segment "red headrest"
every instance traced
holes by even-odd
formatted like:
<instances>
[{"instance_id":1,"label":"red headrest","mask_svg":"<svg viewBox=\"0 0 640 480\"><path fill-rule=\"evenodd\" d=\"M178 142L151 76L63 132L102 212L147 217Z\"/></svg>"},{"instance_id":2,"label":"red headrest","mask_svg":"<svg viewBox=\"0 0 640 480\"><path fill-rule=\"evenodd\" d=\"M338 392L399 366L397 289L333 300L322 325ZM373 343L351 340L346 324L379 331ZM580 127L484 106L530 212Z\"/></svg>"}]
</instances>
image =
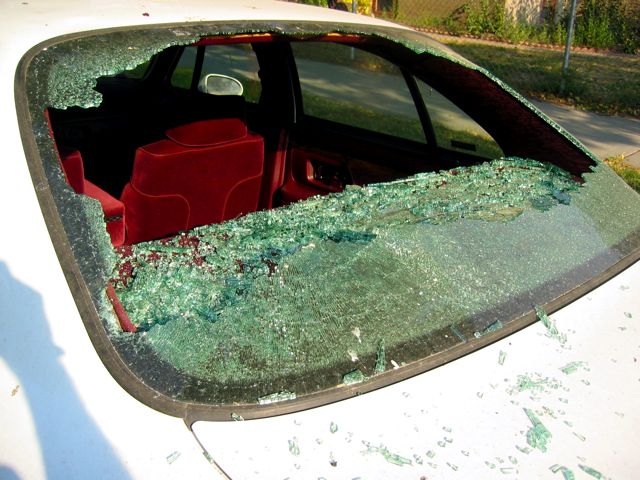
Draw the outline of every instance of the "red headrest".
<instances>
[{"instance_id":1,"label":"red headrest","mask_svg":"<svg viewBox=\"0 0 640 480\"><path fill-rule=\"evenodd\" d=\"M166 133L167 137L176 143L186 147L203 147L231 141L243 138L247 135L247 128L244 122L237 118L227 118L225 119L214 119L195 122L168 130Z\"/></svg>"}]
</instances>

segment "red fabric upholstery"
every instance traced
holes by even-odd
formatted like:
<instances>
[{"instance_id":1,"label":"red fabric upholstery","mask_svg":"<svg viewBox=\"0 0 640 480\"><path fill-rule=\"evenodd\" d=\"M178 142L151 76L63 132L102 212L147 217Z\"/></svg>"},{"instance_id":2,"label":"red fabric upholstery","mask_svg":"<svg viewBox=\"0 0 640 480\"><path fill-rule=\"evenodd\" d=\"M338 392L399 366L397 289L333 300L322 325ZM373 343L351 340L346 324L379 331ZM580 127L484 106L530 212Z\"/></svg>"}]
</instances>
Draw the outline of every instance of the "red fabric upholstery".
<instances>
[{"instance_id":1,"label":"red fabric upholstery","mask_svg":"<svg viewBox=\"0 0 640 480\"><path fill-rule=\"evenodd\" d=\"M81 194L85 194L85 187L84 182L85 182L83 162L80 152L77 150L67 150L61 149L63 171L67 181L76 193Z\"/></svg>"},{"instance_id":2,"label":"red fabric upholstery","mask_svg":"<svg viewBox=\"0 0 640 480\"><path fill-rule=\"evenodd\" d=\"M189 201L180 195L148 195L140 192L129 183L125 187L121 196L121 200L126 206L127 215L126 232L126 243L130 244L163 237L175 232L188 229L189 210Z\"/></svg>"},{"instance_id":3,"label":"red fabric upholstery","mask_svg":"<svg viewBox=\"0 0 640 480\"><path fill-rule=\"evenodd\" d=\"M102 207L104 213L106 225L106 229L110 236L113 245L118 246L124 244L125 234L125 215L124 204L94 184L84 178L84 170L82 156L78 150L60 149L61 160L62 168L68 183L76 193L86 195L99 201Z\"/></svg>"},{"instance_id":4,"label":"red fabric upholstery","mask_svg":"<svg viewBox=\"0 0 640 480\"><path fill-rule=\"evenodd\" d=\"M210 146L225 142L242 139L247 136L248 132L246 125L243 121L237 118L232 119L210 120L196 122L174 128L167 131L166 135L169 139L178 144L187 147L195 147Z\"/></svg>"},{"instance_id":5,"label":"red fabric upholstery","mask_svg":"<svg viewBox=\"0 0 640 480\"><path fill-rule=\"evenodd\" d=\"M126 243L136 243L162 237L197 226L219 222L257 210L263 167L264 149L262 137L248 132L244 123L236 118L199 121L167 131L168 140L164 140L139 148L136 153L131 180L121 198L127 208L127 224Z\"/></svg>"}]
</instances>

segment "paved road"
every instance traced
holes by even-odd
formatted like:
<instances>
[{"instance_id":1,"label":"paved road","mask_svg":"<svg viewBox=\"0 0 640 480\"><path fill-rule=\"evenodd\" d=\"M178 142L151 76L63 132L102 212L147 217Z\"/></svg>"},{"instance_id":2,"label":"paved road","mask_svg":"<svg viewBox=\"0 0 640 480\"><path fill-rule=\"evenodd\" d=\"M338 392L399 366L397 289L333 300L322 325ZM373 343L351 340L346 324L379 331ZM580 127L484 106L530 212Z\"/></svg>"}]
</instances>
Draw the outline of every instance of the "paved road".
<instances>
[{"instance_id":1,"label":"paved road","mask_svg":"<svg viewBox=\"0 0 640 480\"><path fill-rule=\"evenodd\" d=\"M611 156L624 155L628 164L640 169L640 120L631 118L604 116L589 112L579 111L564 106L534 101L532 103L571 133L600 158L604 159Z\"/></svg>"}]
</instances>

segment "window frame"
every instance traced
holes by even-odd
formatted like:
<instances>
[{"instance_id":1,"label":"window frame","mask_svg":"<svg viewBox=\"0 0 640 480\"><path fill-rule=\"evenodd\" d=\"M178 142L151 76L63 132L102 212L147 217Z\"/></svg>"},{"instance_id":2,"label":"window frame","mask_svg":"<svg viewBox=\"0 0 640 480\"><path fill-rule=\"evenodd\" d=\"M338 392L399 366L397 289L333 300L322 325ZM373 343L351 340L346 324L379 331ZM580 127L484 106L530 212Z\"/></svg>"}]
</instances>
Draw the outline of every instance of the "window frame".
<instances>
[{"instance_id":1,"label":"window frame","mask_svg":"<svg viewBox=\"0 0 640 480\"><path fill-rule=\"evenodd\" d=\"M176 400L153 389L142 382L129 368L115 350L89 292L66 231L45 171L44 161L36 139L36 131L41 131L47 126L43 113L31 109L32 101L27 92L28 79L30 68L38 55L48 48L61 42L106 35L114 32L131 31L139 27L128 27L78 33L49 39L31 48L22 58L17 67L14 88L17 118L26 160L34 185L38 186L35 191L57 255L71 292L91 341L104 365L118 383L130 394L148 406L166 414L182 418L188 426L199 420L232 420L232 414L242 415L246 420L290 413L315 407L356 396L406 379L434 368L479 349L511 334L537 321L534 311L511 321L502 329L434 356L417 361L398 370L390 370L362 384L338 387L308 395L292 401L267 405L250 404L242 405L211 405ZM542 306L548 313L552 313L602 284L640 259L640 248L625 257L600 274ZM163 30L183 27L180 23L151 27ZM212 25L211 31L220 31L220 25ZM48 143L52 145L53 140L49 138Z\"/></svg>"}]
</instances>

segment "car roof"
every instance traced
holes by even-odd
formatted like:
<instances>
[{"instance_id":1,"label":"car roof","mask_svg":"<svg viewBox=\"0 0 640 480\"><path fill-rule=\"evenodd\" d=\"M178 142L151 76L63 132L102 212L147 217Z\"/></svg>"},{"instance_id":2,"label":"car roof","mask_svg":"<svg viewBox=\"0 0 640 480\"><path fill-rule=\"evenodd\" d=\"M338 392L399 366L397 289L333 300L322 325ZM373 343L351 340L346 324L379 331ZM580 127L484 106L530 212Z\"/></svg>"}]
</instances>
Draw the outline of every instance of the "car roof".
<instances>
[{"instance_id":1,"label":"car roof","mask_svg":"<svg viewBox=\"0 0 640 480\"><path fill-rule=\"evenodd\" d=\"M142 0L113 0L97 2L58 0L49 1L37 0L24 1L14 0L3 8L3 27L0 31L0 41L5 51L8 45L13 50L27 50L32 46L47 39L62 35L94 30L132 26L219 21L308 21L363 25L377 25L406 29L404 27L371 17L324 8L272 0L246 0L239 2L235 0L168 0L160 2L150 2Z\"/></svg>"}]
</instances>

